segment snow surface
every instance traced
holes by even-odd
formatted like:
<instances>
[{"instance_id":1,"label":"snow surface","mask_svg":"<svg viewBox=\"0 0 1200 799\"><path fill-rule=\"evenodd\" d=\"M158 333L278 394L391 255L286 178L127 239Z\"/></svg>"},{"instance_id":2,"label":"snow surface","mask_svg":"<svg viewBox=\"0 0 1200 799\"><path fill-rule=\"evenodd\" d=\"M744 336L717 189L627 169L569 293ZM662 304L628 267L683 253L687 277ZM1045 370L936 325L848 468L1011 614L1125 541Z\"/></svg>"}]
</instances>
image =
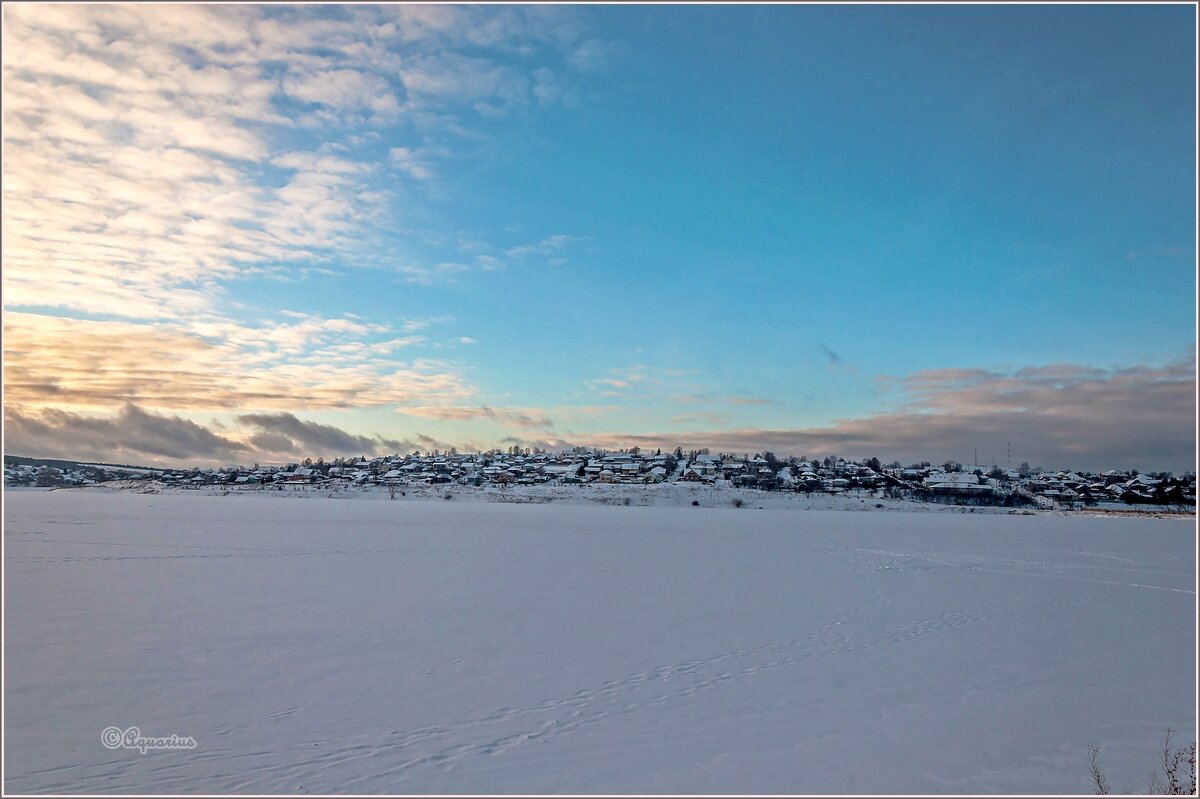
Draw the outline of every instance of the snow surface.
<instances>
[{"instance_id":1,"label":"snow surface","mask_svg":"<svg viewBox=\"0 0 1200 799\"><path fill-rule=\"evenodd\" d=\"M916 513L710 507L423 500L362 502L277 492L139 494L98 488L66 491L8 490L5 496L5 792L714 793L1088 793L1087 745L1101 744L1104 767L1117 791L1144 787L1165 727L1195 739L1196 520L950 512ZM137 727L147 736L193 736L199 745L191 751L108 750L99 739L108 726Z\"/></svg>"}]
</instances>

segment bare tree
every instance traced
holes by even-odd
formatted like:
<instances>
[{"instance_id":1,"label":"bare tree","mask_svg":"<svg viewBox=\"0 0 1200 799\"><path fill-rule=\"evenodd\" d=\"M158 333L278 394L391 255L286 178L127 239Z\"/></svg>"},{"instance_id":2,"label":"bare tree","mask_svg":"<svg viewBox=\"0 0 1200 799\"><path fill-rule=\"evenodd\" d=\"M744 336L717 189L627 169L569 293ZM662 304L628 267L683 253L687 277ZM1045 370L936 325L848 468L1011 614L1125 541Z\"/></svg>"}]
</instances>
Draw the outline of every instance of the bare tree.
<instances>
[{"instance_id":1,"label":"bare tree","mask_svg":"<svg viewBox=\"0 0 1200 799\"><path fill-rule=\"evenodd\" d=\"M1089 768L1096 790L1096 795L1107 795L1112 791L1099 765L1099 758L1100 746L1093 745L1088 747L1089 757Z\"/></svg>"},{"instance_id":2,"label":"bare tree","mask_svg":"<svg viewBox=\"0 0 1200 799\"><path fill-rule=\"evenodd\" d=\"M1167 728L1161 751L1163 776L1161 779L1157 771L1152 774L1148 792L1154 794L1179 795L1195 795L1197 789L1195 773L1196 751L1196 742L1173 751L1171 741L1174 730Z\"/></svg>"},{"instance_id":3,"label":"bare tree","mask_svg":"<svg viewBox=\"0 0 1200 799\"><path fill-rule=\"evenodd\" d=\"M1195 769L1197 744L1193 742L1186 746L1173 750L1171 740L1175 730L1168 728L1164 737L1161 752L1161 762L1162 774L1157 770L1151 773L1150 781L1144 793L1151 795L1196 795L1197 789ZM1103 795L1111 793L1111 788L1099 764L1100 746L1089 746L1089 768L1096 794Z\"/></svg>"}]
</instances>

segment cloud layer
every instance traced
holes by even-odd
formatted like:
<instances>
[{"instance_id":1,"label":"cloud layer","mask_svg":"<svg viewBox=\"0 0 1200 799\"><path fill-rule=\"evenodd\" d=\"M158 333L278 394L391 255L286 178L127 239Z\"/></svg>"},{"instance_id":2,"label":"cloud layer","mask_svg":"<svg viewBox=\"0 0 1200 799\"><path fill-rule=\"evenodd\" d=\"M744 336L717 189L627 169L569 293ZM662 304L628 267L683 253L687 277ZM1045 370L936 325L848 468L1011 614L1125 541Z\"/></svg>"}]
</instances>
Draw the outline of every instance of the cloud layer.
<instances>
[{"instance_id":1,"label":"cloud layer","mask_svg":"<svg viewBox=\"0 0 1200 799\"><path fill-rule=\"evenodd\" d=\"M1010 448L1013 460L1054 468L1097 470L1112 468L1168 469L1180 472L1195 468L1195 367L1188 360L1159 368L1100 370L1069 364L1006 372L980 370L922 371L897 382L910 401L896 411L809 429L743 429L655 434L591 434L547 435L554 423L533 409L496 409L486 406L412 406L404 413L429 420L488 420L505 422L524 432L501 438L500 443L552 449L579 444L615 448L637 445L648 448L709 448L714 451L857 457L940 462L948 458L970 463L977 448L981 464L1003 463ZM127 402L113 417L60 411L6 406L6 433L10 452L64 457L177 463L373 454L439 449L479 450L478 442L449 440L419 433L405 440L354 434L332 425L303 420L288 411L239 415L240 429L215 431L180 417L156 414ZM692 421L716 425L723 420L694 417Z\"/></svg>"},{"instance_id":2,"label":"cloud layer","mask_svg":"<svg viewBox=\"0 0 1200 799\"><path fill-rule=\"evenodd\" d=\"M412 440L353 434L333 425L303 420L290 413L248 414L238 417L238 428L230 430L221 425L220 432L180 416L151 412L128 402L112 415L92 415L49 408L38 410L9 406L5 408L6 452L43 457L163 466L228 465L256 462L280 463L314 457L370 456L432 450L435 444L444 449L452 446L420 433Z\"/></svg>"},{"instance_id":3,"label":"cloud layer","mask_svg":"<svg viewBox=\"0 0 1200 799\"><path fill-rule=\"evenodd\" d=\"M896 382L909 400L899 411L842 421L825 428L793 429L747 429L655 435L607 435L595 437L598 443L610 446L682 446L736 452L772 451L780 453L916 460L969 462L977 449L982 463L1003 462L1010 450L1014 460L1052 467L1087 469L1125 468L1195 470L1196 373L1191 359L1160 368L1140 367L1109 371L1071 364L1025 369L1010 373L982 370L923 371Z\"/></svg>"},{"instance_id":4,"label":"cloud layer","mask_svg":"<svg viewBox=\"0 0 1200 799\"><path fill-rule=\"evenodd\" d=\"M374 454L379 451L394 453L409 450L410 442L351 434L333 425L302 421L291 413L282 412L271 414L246 414L238 417L238 422L255 430L248 441L261 451L295 453L318 453L322 456L344 456L358 454Z\"/></svg>"},{"instance_id":5,"label":"cloud layer","mask_svg":"<svg viewBox=\"0 0 1200 799\"><path fill-rule=\"evenodd\" d=\"M138 465L143 463L234 462L250 454L249 448L243 444L215 433L203 426L180 417L151 413L127 403L112 417L99 417L51 409L29 414L19 408L5 406L5 430L6 452L14 454L36 453L38 457L90 460Z\"/></svg>"},{"instance_id":6,"label":"cloud layer","mask_svg":"<svg viewBox=\"0 0 1200 799\"><path fill-rule=\"evenodd\" d=\"M291 313L264 296L256 308L230 302L230 287L249 278L283 280L365 266L387 281L439 270L403 259L408 209L419 191L438 182L438 166L480 145L485 120L566 100L573 78L593 68L602 51L567 9L435 6L167 6L42 4L4 7L4 299L6 408L64 431L98 418L145 424L128 410L282 412L391 405L460 404L476 396L460 364L407 353L444 345L425 339L428 320L367 319ZM498 268L506 261L553 257L572 240L560 235L510 249L480 244L469 268ZM280 431L259 430L257 442L283 445ZM456 346L476 343L472 337L447 335ZM189 444L177 456L208 454ZM524 416L497 417L521 425Z\"/></svg>"},{"instance_id":7,"label":"cloud layer","mask_svg":"<svg viewBox=\"0 0 1200 799\"><path fill-rule=\"evenodd\" d=\"M400 335L389 325L371 325L349 318L332 319L294 314L288 323L252 327L227 321L188 325L164 323L152 326L119 321L87 321L47 315L10 312L5 314L5 403L31 407L102 409L129 402L180 411L327 409L464 400L476 392L451 363L425 358L402 359L403 351L420 337Z\"/></svg>"},{"instance_id":8,"label":"cloud layer","mask_svg":"<svg viewBox=\"0 0 1200 799\"><path fill-rule=\"evenodd\" d=\"M433 181L438 159L451 156L474 120L548 102L545 84L566 81L597 46L564 9L474 8L443 6L155 6L86 5L6 5L3 49L6 304L46 306L150 319L215 311L223 282L262 272L292 272L297 265L384 251L376 222L387 227L397 197L391 185ZM413 143L376 152L366 145L383 130ZM566 242L552 236L541 247L551 251ZM526 67L511 59L514 52L532 60Z\"/></svg>"}]
</instances>

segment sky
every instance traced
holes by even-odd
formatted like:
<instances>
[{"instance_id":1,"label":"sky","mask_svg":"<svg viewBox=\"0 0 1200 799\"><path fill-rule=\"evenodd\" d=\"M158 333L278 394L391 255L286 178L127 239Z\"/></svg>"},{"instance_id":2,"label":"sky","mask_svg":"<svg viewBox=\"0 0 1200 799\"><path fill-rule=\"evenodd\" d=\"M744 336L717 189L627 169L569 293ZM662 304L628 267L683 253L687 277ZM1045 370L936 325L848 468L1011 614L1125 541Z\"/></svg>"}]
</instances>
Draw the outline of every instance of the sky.
<instances>
[{"instance_id":1,"label":"sky","mask_svg":"<svg viewBox=\"0 0 1200 799\"><path fill-rule=\"evenodd\" d=\"M709 447L712 451L1076 468L1194 471L1196 438L1196 8L1190 4L996 6L86 5L6 4L3 8L3 259L5 452L15 454L158 465L280 463L311 457L523 447Z\"/></svg>"}]
</instances>

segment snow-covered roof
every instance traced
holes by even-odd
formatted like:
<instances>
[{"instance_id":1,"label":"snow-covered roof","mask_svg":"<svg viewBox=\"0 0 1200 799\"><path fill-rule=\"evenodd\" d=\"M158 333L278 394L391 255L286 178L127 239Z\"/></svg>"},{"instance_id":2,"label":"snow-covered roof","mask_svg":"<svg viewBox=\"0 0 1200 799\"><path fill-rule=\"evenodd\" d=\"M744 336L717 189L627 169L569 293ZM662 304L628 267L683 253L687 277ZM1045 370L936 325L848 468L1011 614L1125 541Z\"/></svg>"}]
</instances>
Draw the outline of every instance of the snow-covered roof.
<instances>
[{"instance_id":1,"label":"snow-covered roof","mask_svg":"<svg viewBox=\"0 0 1200 799\"><path fill-rule=\"evenodd\" d=\"M968 486L979 485L979 480L977 476L972 473L937 473L926 476L924 481L927 486L940 485L961 485Z\"/></svg>"}]
</instances>

